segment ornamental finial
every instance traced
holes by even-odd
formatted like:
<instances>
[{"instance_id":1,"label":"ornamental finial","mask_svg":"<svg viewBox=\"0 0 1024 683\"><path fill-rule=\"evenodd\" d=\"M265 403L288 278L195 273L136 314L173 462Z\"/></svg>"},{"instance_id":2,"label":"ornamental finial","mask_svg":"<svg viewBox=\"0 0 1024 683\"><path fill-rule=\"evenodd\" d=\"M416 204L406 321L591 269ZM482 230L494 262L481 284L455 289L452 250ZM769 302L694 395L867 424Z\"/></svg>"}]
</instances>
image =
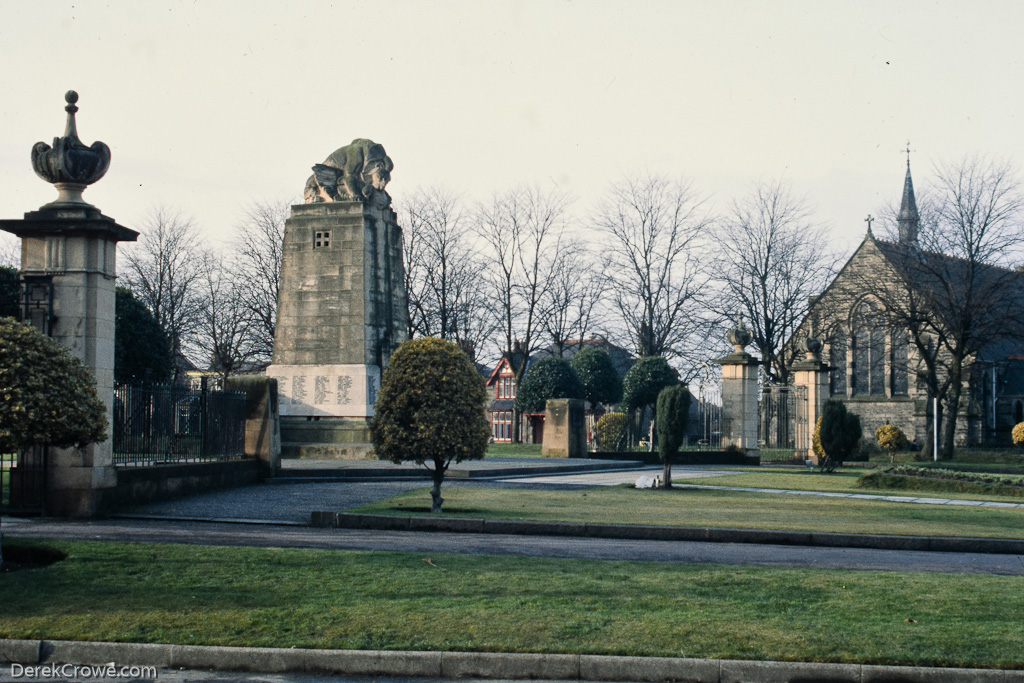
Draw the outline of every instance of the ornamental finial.
<instances>
[{"instance_id":1,"label":"ornamental finial","mask_svg":"<svg viewBox=\"0 0 1024 683\"><path fill-rule=\"evenodd\" d=\"M43 208L54 208L67 205L90 206L81 196L86 187L102 178L109 167L111 152L107 145L97 140L90 146L84 145L78 137L75 115L78 110L77 103L79 95L70 89L65 95L67 118L64 136L55 138L52 147L44 142L38 142L33 146L31 158L34 171L43 179L55 185L59 193L58 199Z\"/></svg>"},{"instance_id":2,"label":"ornamental finial","mask_svg":"<svg viewBox=\"0 0 1024 683\"><path fill-rule=\"evenodd\" d=\"M742 312L739 312L737 318L737 327L730 330L727 334L727 339L735 348L737 352L742 352L747 345L752 341L752 335L743 325Z\"/></svg>"}]
</instances>

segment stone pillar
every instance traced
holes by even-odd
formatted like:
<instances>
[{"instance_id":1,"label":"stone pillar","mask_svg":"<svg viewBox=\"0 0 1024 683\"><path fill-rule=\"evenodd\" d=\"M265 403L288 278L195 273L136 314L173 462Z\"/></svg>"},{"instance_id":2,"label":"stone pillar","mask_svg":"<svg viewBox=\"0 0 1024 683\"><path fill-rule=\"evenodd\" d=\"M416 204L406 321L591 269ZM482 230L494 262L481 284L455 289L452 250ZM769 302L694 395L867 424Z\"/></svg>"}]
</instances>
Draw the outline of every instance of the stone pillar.
<instances>
[{"instance_id":1,"label":"stone pillar","mask_svg":"<svg viewBox=\"0 0 1024 683\"><path fill-rule=\"evenodd\" d=\"M586 458L586 425L584 407L584 401L577 399L549 399L546 403L544 428L542 446L542 456L549 457Z\"/></svg>"},{"instance_id":2,"label":"stone pillar","mask_svg":"<svg viewBox=\"0 0 1024 683\"><path fill-rule=\"evenodd\" d=\"M281 442L277 382L272 378L244 375L227 378L224 387L225 391L245 392L246 396L245 442L244 449L245 455L260 460L263 476L274 476L280 468Z\"/></svg>"},{"instance_id":3,"label":"stone pillar","mask_svg":"<svg viewBox=\"0 0 1024 683\"><path fill-rule=\"evenodd\" d=\"M392 164L380 146L366 140L357 140L328 157L306 184L306 204L294 206L285 226L273 360L266 373L278 382L283 457L360 459L373 456L369 427L382 373L394 349L408 337L408 311L402 259L402 232L384 188Z\"/></svg>"},{"instance_id":4,"label":"stone pillar","mask_svg":"<svg viewBox=\"0 0 1024 683\"><path fill-rule=\"evenodd\" d=\"M78 140L75 119L77 94L72 91L66 93L68 120L64 137L56 139L52 148L46 143L36 143L31 156L36 173L56 186L59 199L25 215L23 220L0 220L0 228L21 238L21 275L24 280L35 280L34 290L43 297L52 296L52 316L46 314L46 301L28 320L69 349L95 375L98 397L105 406L108 425L112 425L114 365L116 242L137 240L138 233L122 226L82 199L82 190L103 176L109 164L110 151L101 141L87 147ZM108 440L78 448L52 448L48 465L47 513L62 516L92 516L102 508L104 491L115 486L117 479L112 460L112 442Z\"/></svg>"},{"instance_id":5,"label":"stone pillar","mask_svg":"<svg viewBox=\"0 0 1024 683\"><path fill-rule=\"evenodd\" d=\"M728 333L728 339L734 345L735 351L727 356L714 361L722 367L722 410L721 423L723 448L734 446L742 450L750 461L759 462L758 429L758 408L759 392L758 371L759 361L743 349L751 340L751 334L743 327L741 318L737 327Z\"/></svg>"},{"instance_id":6,"label":"stone pillar","mask_svg":"<svg viewBox=\"0 0 1024 683\"><path fill-rule=\"evenodd\" d=\"M801 345L805 353L805 359L796 363L792 367L794 385L806 387L807 397L807 416L810 435L812 435L818 419L822 413L824 405L830 396L829 378L830 366L822 361L821 353L822 343L814 337L807 337ZM809 435L809 445L805 458L818 464L818 459L814 451L812 442Z\"/></svg>"}]
</instances>

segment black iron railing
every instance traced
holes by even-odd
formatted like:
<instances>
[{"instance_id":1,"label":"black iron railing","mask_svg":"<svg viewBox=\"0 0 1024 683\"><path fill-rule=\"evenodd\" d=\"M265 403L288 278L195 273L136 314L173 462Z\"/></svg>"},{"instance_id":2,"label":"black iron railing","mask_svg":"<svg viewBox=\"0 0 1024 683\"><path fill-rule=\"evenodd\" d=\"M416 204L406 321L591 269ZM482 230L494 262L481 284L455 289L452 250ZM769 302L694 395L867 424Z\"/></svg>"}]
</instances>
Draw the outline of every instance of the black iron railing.
<instances>
[{"instance_id":1,"label":"black iron railing","mask_svg":"<svg viewBox=\"0 0 1024 683\"><path fill-rule=\"evenodd\" d=\"M112 436L113 440L114 464L135 466L167 463L194 462L239 458L244 456L245 395L239 392L205 391L174 385L149 385L145 386L118 386L114 393Z\"/></svg>"}]
</instances>

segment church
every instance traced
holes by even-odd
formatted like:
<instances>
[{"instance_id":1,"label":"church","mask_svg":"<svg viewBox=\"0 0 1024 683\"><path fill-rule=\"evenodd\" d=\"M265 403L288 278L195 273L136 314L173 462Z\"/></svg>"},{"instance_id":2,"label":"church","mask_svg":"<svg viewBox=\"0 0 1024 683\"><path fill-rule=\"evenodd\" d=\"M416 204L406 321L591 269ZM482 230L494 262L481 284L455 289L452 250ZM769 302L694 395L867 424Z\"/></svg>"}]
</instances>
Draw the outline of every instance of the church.
<instances>
[{"instance_id":1,"label":"church","mask_svg":"<svg viewBox=\"0 0 1024 683\"><path fill-rule=\"evenodd\" d=\"M902 319L899 315L886 315L887 311L928 300L927 291L943 268L957 267L957 259L921 249L918 244L920 220L908 158L895 241L887 241L874 236L869 215L867 232L861 244L822 293L812 299L808 314L793 338L794 344L811 336L823 342L822 358L830 366L829 397L842 399L850 411L861 417L865 438L872 439L875 429L888 422L901 428L912 442L923 446L932 405L923 358L906 329L891 321ZM1024 421L1024 339L1009 340L1005 336L985 345L968 359L958 413L954 443L959 446L1005 446L1011 444L1010 431L1015 423ZM984 265L989 275L1024 289L1024 275L996 266Z\"/></svg>"}]
</instances>

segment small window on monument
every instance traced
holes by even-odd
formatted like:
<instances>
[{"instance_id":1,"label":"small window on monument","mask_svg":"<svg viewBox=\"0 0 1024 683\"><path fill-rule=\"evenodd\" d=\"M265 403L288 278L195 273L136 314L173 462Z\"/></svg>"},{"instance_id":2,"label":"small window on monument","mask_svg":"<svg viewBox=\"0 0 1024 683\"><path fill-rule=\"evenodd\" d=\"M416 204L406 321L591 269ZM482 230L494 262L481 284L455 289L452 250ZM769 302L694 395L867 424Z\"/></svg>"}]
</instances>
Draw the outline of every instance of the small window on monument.
<instances>
[{"instance_id":1,"label":"small window on monument","mask_svg":"<svg viewBox=\"0 0 1024 683\"><path fill-rule=\"evenodd\" d=\"M326 248L330 246L331 232L329 231L316 231L314 238L314 248Z\"/></svg>"}]
</instances>

